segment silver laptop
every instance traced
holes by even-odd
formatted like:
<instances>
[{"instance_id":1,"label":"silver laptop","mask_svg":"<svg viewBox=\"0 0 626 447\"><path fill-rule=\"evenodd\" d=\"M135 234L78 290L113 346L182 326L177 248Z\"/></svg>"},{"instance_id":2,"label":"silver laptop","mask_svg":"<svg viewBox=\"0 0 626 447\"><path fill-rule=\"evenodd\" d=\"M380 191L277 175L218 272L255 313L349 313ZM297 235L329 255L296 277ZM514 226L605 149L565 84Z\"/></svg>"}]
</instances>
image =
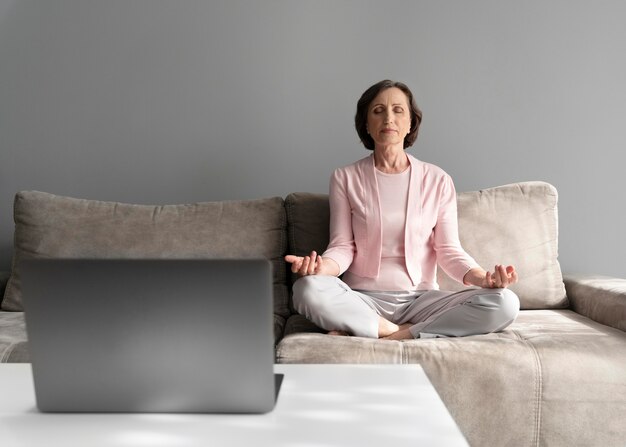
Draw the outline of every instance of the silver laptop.
<instances>
[{"instance_id":1,"label":"silver laptop","mask_svg":"<svg viewBox=\"0 0 626 447\"><path fill-rule=\"evenodd\" d=\"M281 378L273 373L274 356L271 263L266 260L83 260L37 259L21 263L23 299L37 404L39 410L47 412L183 412L206 413L261 413L273 410Z\"/></svg>"}]
</instances>

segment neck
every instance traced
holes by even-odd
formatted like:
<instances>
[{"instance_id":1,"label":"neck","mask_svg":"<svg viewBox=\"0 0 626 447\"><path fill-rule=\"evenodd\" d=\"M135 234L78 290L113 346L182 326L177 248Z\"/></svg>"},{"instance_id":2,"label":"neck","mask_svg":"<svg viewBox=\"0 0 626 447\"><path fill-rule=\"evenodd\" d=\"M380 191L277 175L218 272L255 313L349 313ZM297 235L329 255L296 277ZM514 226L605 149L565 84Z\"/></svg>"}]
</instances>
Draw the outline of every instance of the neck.
<instances>
[{"instance_id":1,"label":"neck","mask_svg":"<svg viewBox=\"0 0 626 447\"><path fill-rule=\"evenodd\" d=\"M403 148L399 148L396 146L382 148L376 147L374 151L374 163L376 168L385 173L400 173L406 170L409 165L409 160Z\"/></svg>"}]
</instances>

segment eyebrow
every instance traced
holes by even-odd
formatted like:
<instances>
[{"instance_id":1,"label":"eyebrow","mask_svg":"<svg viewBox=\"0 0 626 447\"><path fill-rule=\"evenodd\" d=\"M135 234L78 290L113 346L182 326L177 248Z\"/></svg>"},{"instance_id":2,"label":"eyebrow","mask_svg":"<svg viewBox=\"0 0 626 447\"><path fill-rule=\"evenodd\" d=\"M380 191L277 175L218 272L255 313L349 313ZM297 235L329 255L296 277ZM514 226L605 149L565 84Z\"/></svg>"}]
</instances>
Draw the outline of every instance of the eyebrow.
<instances>
[{"instance_id":1,"label":"eyebrow","mask_svg":"<svg viewBox=\"0 0 626 447\"><path fill-rule=\"evenodd\" d=\"M372 108L379 106L384 106L386 105L381 103L377 103L373 105L372 104ZM399 103L395 103L391 105L394 106L403 106L403 108L406 104Z\"/></svg>"}]
</instances>

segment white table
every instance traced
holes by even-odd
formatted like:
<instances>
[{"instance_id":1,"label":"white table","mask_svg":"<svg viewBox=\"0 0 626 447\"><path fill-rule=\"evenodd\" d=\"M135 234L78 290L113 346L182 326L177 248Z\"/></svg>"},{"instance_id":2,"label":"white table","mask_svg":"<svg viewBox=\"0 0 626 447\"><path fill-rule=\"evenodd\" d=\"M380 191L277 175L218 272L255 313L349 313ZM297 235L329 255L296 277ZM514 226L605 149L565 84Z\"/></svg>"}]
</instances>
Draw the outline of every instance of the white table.
<instances>
[{"instance_id":1,"label":"white table","mask_svg":"<svg viewBox=\"0 0 626 447\"><path fill-rule=\"evenodd\" d=\"M307 447L403 445L418 446L467 446L467 443L428 379L419 365L275 365L275 372L285 374L277 404L273 412L262 415L148 414L44 414L36 409L30 364L0 364L0 445L13 447L32 446L127 446L131 447L188 446L284 446Z\"/></svg>"}]
</instances>

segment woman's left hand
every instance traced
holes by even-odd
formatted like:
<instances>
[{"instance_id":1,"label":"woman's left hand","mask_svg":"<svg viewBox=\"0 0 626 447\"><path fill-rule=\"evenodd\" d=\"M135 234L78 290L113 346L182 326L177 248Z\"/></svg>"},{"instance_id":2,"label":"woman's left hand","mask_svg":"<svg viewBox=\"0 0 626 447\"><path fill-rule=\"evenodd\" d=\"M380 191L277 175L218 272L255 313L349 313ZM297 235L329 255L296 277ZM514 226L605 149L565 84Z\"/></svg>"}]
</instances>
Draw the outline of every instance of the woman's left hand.
<instances>
[{"instance_id":1,"label":"woman's left hand","mask_svg":"<svg viewBox=\"0 0 626 447\"><path fill-rule=\"evenodd\" d=\"M500 265L496 265L493 272L486 271L481 268L475 268L468 271L463 280L465 285L473 285L484 288L505 288L517 282L518 280L518 276L515 269L512 265L506 266Z\"/></svg>"},{"instance_id":2,"label":"woman's left hand","mask_svg":"<svg viewBox=\"0 0 626 447\"><path fill-rule=\"evenodd\" d=\"M480 287L487 288L505 288L517 282L518 280L518 275L513 266L496 265L493 273L487 271Z\"/></svg>"}]
</instances>

